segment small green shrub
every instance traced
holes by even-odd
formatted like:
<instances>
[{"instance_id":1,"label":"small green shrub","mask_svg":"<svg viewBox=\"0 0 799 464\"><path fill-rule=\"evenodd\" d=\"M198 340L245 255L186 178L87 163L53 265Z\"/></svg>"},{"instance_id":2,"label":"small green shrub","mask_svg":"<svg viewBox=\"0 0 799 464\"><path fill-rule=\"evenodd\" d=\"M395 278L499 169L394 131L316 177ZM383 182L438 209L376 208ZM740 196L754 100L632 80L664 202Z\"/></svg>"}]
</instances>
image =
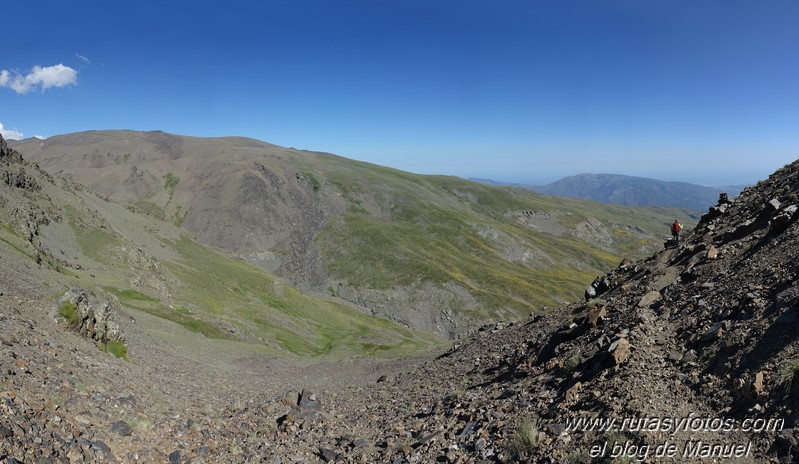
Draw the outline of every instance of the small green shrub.
<instances>
[{"instance_id":1,"label":"small green shrub","mask_svg":"<svg viewBox=\"0 0 799 464\"><path fill-rule=\"evenodd\" d=\"M176 227L181 227L188 213L188 208L181 213L182 209L182 205L176 205L176 210L173 215L173 222Z\"/></svg>"},{"instance_id":2,"label":"small green shrub","mask_svg":"<svg viewBox=\"0 0 799 464\"><path fill-rule=\"evenodd\" d=\"M566 460L567 464L587 464L593 461L587 449L581 448L577 448L570 452Z\"/></svg>"},{"instance_id":3,"label":"small green shrub","mask_svg":"<svg viewBox=\"0 0 799 464\"><path fill-rule=\"evenodd\" d=\"M311 174L306 172L307 173L303 173L308 179L310 182L313 190L318 191L321 185L319 181Z\"/></svg>"},{"instance_id":4,"label":"small green shrub","mask_svg":"<svg viewBox=\"0 0 799 464\"><path fill-rule=\"evenodd\" d=\"M164 188L171 193L173 193L175 189L179 182L179 177L174 175L170 171L163 176L164 182Z\"/></svg>"},{"instance_id":5,"label":"small green shrub","mask_svg":"<svg viewBox=\"0 0 799 464\"><path fill-rule=\"evenodd\" d=\"M111 340L106 343L106 350L110 353L114 355L119 358L121 358L126 361L128 360L127 355L127 347L124 343L115 340Z\"/></svg>"},{"instance_id":6,"label":"small green shrub","mask_svg":"<svg viewBox=\"0 0 799 464\"><path fill-rule=\"evenodd\" d=\"M65 301L59 309L60 316L64 318L66 322L70 325L76 325L79 321L79 315L77 310L77 306L71 301Z\"/></svg>"},{"instance_id":7,"label":"small green shrub","mask_svg":"<svg viewBox=\"0 0 799 464\"><path fill-rule=\"evenodd\" d=\"M566 360L564 364L564 370L569 373L573 372L583 361L583 357L579 351L576 351L570 355Z\"/></svg>"},{"instance_id":8,"label":"small green shrub","mask_svg":"<svg viewBox=\"0 0 799 464\"><path fill-rule=\"evenodd\" d=\"M137 415L130 416L126 416L124 420L132 429L140 431L149 431L154 429L154 424L153 420L145 416L144 417Z\"/></svg>"},{"instance_id":9,"label":"small green shrub","mask_svg":"<svg viewBox=\"0 0 799 464\"><path fill-rule=\"evenodd\" d=\"M544 437L544 433L541 430L543 425L539 417L532 417L520 422L509 444L509 451L515 458L522 459L529 455L539 447Z\"/></svg>"},{"instance_id":10,"label":"small green shrub","mask_svg":"<svg viewBox=\"0 0 799 464\"><path fill-rule=\"evenodd\" d=\"M795 359L791 360L787 360L783 362L777 374L776 383L783 388L786 394L788 394L797 387L796 381L799 376L799 359Z\"/></svg>"}]
</instances>

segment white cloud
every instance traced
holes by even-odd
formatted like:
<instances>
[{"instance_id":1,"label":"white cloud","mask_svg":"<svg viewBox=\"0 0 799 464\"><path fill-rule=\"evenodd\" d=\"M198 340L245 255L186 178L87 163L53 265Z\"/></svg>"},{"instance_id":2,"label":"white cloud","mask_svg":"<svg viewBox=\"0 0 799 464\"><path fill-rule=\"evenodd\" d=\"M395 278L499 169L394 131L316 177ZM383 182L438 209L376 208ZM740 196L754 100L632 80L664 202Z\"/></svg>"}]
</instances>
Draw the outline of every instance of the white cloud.
<instances>
[{"instance_id":1,"label":"white cloud","mask_svg":"<svg viewBox=\"0 0 799 464\"><path fill-rule=\"evenodd\" d=\"M79 54L80 53L75 53L75 56L87 64L91 64L91 62L88 58L84 56Z\"/></svg>"},{"instance_id":2,"label":"white cloud","mask_svg":"<svg viewBox=\"0 0 799 464\"><path fill-rule=\"evenodd\" d=\"M23 76L17 72L5 70L0 71L0 87L9 87L19 94L25 94L32 90L36 90L40 88L43 91L49 88L58 87L63 87L77 84L77 71L69 67L62 64L46 67L36 66L28 74Z\"/></svg>"},{"instance_id":3,"label":"white cloud","mask_svg":"<svg viewBox=\"0 0 799 464\"><path fill-rule=\"evenodd\" d=\"M22 139L23 135L22 133L12 129L4 129L3 123L0 123L0 134L3 138L8 139L12 139L17 140Z\"/></svg>"},{"instance_id":4,"label":"white cloud","mask_svg":"<svg viewBox=\"0 0 799 464\"><path fill-rule=\"evenodd\" d=\"M37 135L32 136L37 139L42 140L46 139L47 137L40 135L37 134Z\"/></svg>"}]
</instances>

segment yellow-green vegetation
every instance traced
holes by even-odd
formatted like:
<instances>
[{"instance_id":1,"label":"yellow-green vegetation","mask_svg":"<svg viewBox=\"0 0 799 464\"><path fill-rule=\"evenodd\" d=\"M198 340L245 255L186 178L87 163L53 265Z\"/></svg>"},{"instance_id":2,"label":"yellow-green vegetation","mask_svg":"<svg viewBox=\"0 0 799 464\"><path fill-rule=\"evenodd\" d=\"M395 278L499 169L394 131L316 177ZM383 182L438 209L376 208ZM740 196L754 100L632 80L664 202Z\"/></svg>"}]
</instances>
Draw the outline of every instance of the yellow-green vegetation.
<instances>
[{"instance_id":1,"label":"yellow-green vegetation","mask_svg":"<svg viewBox=\"0 0 799 464\"><path fill-rule=\"evenodd\" d=\"M134 201L133 204L137 209L147 215L151 216L160 220L164 220L165 216L164 209L151 201L143 198Z\"/></svg>"},{"instance_id":2,"label":"yellow-green vegetation","mask_svg":"<svg viewBox=\"0 0 799 464\"><path fill-rule=\"evenodd\" d=\"M30 247L21 236L10 224L4 223L0 223L0 242L4 243L20 254L25 256L32 260L36 260L37 255L30 252L33 250L25 250Z\"/></svg>"},{"instance_id":3,"label":"yellow-green vegetation","mask_svg":"<svg viewBox=\"0 0 799 464\"><path fill-rule=\"evenodd\" d=\"M59 308L59 314L69 326L74 327L80 323L77 307L72 301L64 301ZM127 361L127 347L123 342L116 340L110 340L103 344L98 345L99 348Z\"/></svg>"},{"instance_id":4,"label":"yellow-green vegetation","mask_svg":"<svg viewBox=\"0 0 799 464\"><path fill-rule=\"evenodd\" d=\"M132 290L106 289L117 295L122 303L177 322L190 329L211 337L228 338L255 337L268 341L294 353L305 355L338 354L347 355L391 353L402 351L414 351L438 342L434 337L419 334L388 320L366 315L343 304L306 295L262 270L245 262L227 258L185 237L168 243L182 256L176 263L164 263L183 284L176 296L183 308L170 309L157 300ZM233 334L231 327L241 333Z\"/></svg>"},{"instance_id":5,"label":"yellow-green vegetation","mask_svg":"<svg viewBox=\"0 0 799 464\"><path fill-rule=\"evenodd\" d=\"M469 292L480 304L485 317L510 310L522 315L580 297L588 282L618 265L622 257L640 257L657 249L661 244L643 241L630 230L668 231L668 216L675 214L673 210L625 207L539 195L523 190L483 185L453 177L416 175L359 162L347 162L345 170L338 158L319 156L317 172L325 172L325 181L336 187L351 204L347 214L329 220L317 240L326 259L328 272L336 278L356 287L383 290L425 282L440 285L455 283ZM560 231L551 234L538 231L519 218L522 211L540 212L553 217ZM607 244L594 243L590 234L581 235L576 231L597 220L607 227ZM522 259L526 249L532 253Z\"/></svg>"},{"instance_id":6,"label":"yellow-green vegetation","mask_svg":"<svg viewBox=\"0 0 799 464\"><path fill-rule=\"evenodd\" d=\"M76 305L70 301L66 301L59 307L59 315L64 318L68 325L73 326L79 322L79 316Z\"/></svg>"},{"instance_id":7,"label":"yellow-green vegetation","mask_svg":"<svg viewBox=\"0 0 799 464\"><path fill-rule=\"evenodd\" d=\"M307 177L311 184L313 190L319 190L319 189L321 185L317 178L314 175L307 172L302 173Z\"/></svg>"},{"instance_id":8,"label":"yellow-green vegetation","mask_svg":"<svg viewBox=\"0 0 799 464\"><path fill-rule=\"evenodd\" d=\"M796 391L799 386L796 381L799 376L799 359L789 359L784 361L781 364L776 377L777 385L780 385L784 390L786 394L790 394L792 391Z\"/></svg>"},{"instance_id":9,"label":"yellow-green vegetation","mask_svg":"<svg viewBox=\"0 0 799 464\"><path fill-rule=\"evenodd\" d=\"M170 194L170 198L173 193L179 182L180 178L169 172L163 175L164 183L164 187Z\"/></svg>"},{"instance_id":10,"label":"yellow-green vegetation","mask_svg":"<svg viewBox=\"0 0 799 464\"><path fill-rule=\"evenodd\" d=\"M169 196L167 201L163 209L166 210L172 201L174 194L176 188L178 184L180 179L172 173L168 172L163 176L164 182L164 187L167 191Z\"/></svg>"},{"instance_id":11,"label":"yellow-green vegetation","mask_svg":"<svg viewBox=\"0 0 799 464\"><path fill-rule=\"evenodd\" d=\"M500 308L514 308L522 315L556 302L574 299L581 288L601 271L618 263L618 256L589 246L573 238L555 237L531 233L512 221L500 220L503 211L495 211L500 200L487 194L477 207L487 210L482 214L409 200L393 202L391 219L379 218L369 214L353 212L329 223L322 235L323 251L328 260L328 269L331 274L356 286L378 289L386 289L421 282L440 284L456 282L466 289L491 312ZM503 258L502 245L479 232L485 229L516 239L521 246L534 250L543 250L552 258L552 262L511 260ZM583 268L575 269L572 261L579 257L583 260ZM488 214L499 216L495 221L484 219Z\"/></svg>"},{"instance_id":12,"label":"yellow-green vegetation","mask_svg":"<svg viewBox=\"0 0 799 464\"><path fill-rule=\"evenodd\" d=\"M189 211L189 209L182 210L182 205L175 205L175 211L172 216L173 222L176 227L181 227Z\"/></svg>"},{"instance_id":13,"label":"yellow-green vegetation","mask_svg":"<svg viewBox=\"0 0 799 464\"><path fill-rule=\"evenodd\" d=\"M107 260L107 252L108 248L114 245L119 245L122 243L119 237L114 234L110 230L88 222L83 219L75 208L70 205L66 205L65 210L69 224L75 235L77 242L84 254L104 264Z\"/></svg>"},{"instance_id":14,"label":"yellow-green vegetation","mask_svg":"<svg viewBox=\"0 0 799 464\"><path fill-rule=\"evenodd\" d=\"M0 223L0 228L9 234L15 236L19 236L19 234L10 224L6 223Z\"/></svg>"},{"instance_id":15,"label":"yellow-green vegetation","mask_svg":"<svg viewBox=\"0 0 799 464\"><path fill-rule=\"evenodd\" d=\"M326 219L321 232L308 220L295 226L304 238L316 234L309 253L320 250L331 294L350 297L359 290L400 290L376 297L400 296L385 306L406 304L413 311L432 285L435 299L442 294L440 311L452 311L477 322L512 318L578 298L592 279L617 265L622 257L647 255L636 229L667 232L674 213L663 214L647 208L626 208L538 195L524 190L487 186L453 177L418 175L329 155L288 150L224 139L225 148L197 158L198 163L179 162L153 165L147 172L162 174L162 184L133 202L138 210L181 227L188 211L188 203L177 204L198 193L197 174L190 165L210 165L231 176L226 167L251 169L251 158L268 157L270 176L301 173L306 179L301 187L315 189L313 216ZM307 355L385 353L416 349L436 342L393 323L364 314L337 300L305 295L263 270L223 256L186 238L164 239L164 247L143 246L137 237L146 237L152 246L151 228L128 230L120 211L103 219L101 210L116 211L112 205L99 205L89 196L67 208L66 214L82 252L102 264L86 263L80 277L115 293L123 305L169 320L208 337L258 343ZM120 252L122 246L141 249L158 261L158 269L146 269ZM286 200L282 186L278 195L262 200L284 202L280 207L299 208L307 205ZM168 287L169 298L156 299L151 277ZM161 161L159 153L136 150L134 158ZM601 233L602 243L592 243L594 228ZM224 166L218 164L218 153L226 153ZM119 154L116 161L128 161L129 155ZM540 228L536 221L539 216L548 221ZM287 256L287 248L269 251ZM136 277L137 291L127 288ZM234 250L237 243L219 243ZM185 176L183 180L167 168ZM163 224L157 229L172 229Z\"/></svg>"},{"instance_id":16,"label":"yellow-green vegetation","mask_svg":"<svg viewBox=\"0 0 799 464\"><path fill-rule=\"evenodd\" d=\"M141 432L144 431L149 431L154 429L155 425L153 420L142 413L143 414L130 415L124 417L124 421L133 429Z\"/></svg>"},{"instance_id":17,"label":"yellow-green vegetation","mask_svg":"<svg viewBox=\"0 0 799 464\"><path fill-rule=\"evenodd\" d=\"M539 447L544 436L542 429L543 424L540 418L534 416L520 421L517 425L514 433L510 440L508 447L510 452L513 457L520 460L531 454Z\"/></svg>"},{"instance_id":18,"label":"yellow-green vegetation","mask_svg":"<svg viewBox=\"0 0 799 464\"><path fill-rule=\"evenodd\" d=\"M189 330L203 335L210 338L221 339L232 339L232 334L219 326L218 323L212 320L208 321L201 319L196 315L192 315L188 310L181 308L171 308L163 304L160 300L148 296L134 290L128 289L121 290L110 286L104 286L103 289L117 296L121 304L179 324Z\"/></svg>"},{"instance_id":19,"label":"yellow-green vegetation","mask_svg":"<svg viewBox=\"0 0 799 464\"><path fill-rule=\"evenodd\" d=\"M128 360L127 356L127 352L128 348L125 344L119 341L111 340L106 343L105 347L107 351L117 357L122 359L126 361Z\"/></svg>"}]
</instances>

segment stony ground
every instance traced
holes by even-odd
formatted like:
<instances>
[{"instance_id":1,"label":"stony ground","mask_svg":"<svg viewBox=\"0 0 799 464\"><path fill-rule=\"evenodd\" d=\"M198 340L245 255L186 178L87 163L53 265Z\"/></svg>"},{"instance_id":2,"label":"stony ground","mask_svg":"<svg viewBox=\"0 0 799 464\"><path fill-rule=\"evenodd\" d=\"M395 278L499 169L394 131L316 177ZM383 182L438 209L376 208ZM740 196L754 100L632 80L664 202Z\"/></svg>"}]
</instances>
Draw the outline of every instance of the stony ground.
<instances>
[{"instance_id":1,"label":"stony ground","mask_svg":"<svg viewBox=\"0 0 799 464\"><path fill-rule=\"evenodd\" d=\"M57 304L25 290L30 281L4 273L0 312L0 463L70 462L271 463L363 462L390 463L573 462L797 462L799 422L799 265L795 258L799 253L799 165L794 163L731 201L720 201L678 245L671 246L643 261L627 261L592 284L588 299L516 322L484 328L447 351L401 360L308 361L258 352L241 345L182 335L162 321L122 309L115 316L129 348L127 361L99 350L94 341L69 329L57 315Z\"/></svg>"},{"instance_id":2,"label":"stony ground","mask_svg":"<svg viewBox=\"0 0 799 464\"><path fill-rule=\"evenodd\" d=\"M116 462L318 462L318 447L293 442L300 435L284 433L279 427L282 422L287 430L303 428L280 419L294 410L302 412L293 420L302 421L308 404L325 404L325 408L315 409L308 417L335 417L336 409L329 399L344 388L372 386L382 374L403 371L417 360L310 363L306 361L252 354L237 357L200 339L189 348L172 346L157 337L149 336L143 326L161 322L140 314L135 321L126 316L120 317L130 347L128 361L98 350L94 342L69 330L57 316L55 303L5 295L0 298L0 399L0 462Z\"/></svg>"}]
</instances>

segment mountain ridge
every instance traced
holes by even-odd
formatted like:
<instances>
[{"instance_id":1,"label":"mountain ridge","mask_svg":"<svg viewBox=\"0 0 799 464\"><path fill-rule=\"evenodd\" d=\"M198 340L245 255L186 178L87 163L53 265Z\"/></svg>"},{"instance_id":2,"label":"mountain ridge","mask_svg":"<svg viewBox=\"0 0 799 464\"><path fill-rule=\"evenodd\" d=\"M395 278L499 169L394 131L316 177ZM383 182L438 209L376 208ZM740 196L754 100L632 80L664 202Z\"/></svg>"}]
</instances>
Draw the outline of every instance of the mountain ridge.
<instances>
[{"instance_id":1,"label":"mountain ridge","mask_svg":"<svg viewBox=\"0 0 799 464\"><path fill-rule=\"evenodd\" d=\"M536 186L495 181L488 179L473 179L480 182L496 185L504 185L517 186L546 194L572 198L589 199L607 203L634 206L660 206L684 208L700 212L704 212L716 202L719 194L723 192L736 197L745 186L708 187L703 185L676 181L666 181L643 177L604 173L582 173L565 177L549 184Z\"/></svg>"},{"instance_id":2,"label":"mountain ridge","mask_svg":"<svg viewBox=\"0 0 799 464\"><path fill-rule=\"evenodd\" d=\"M332 354L361 346L369 350L378 345L386 352L403 345L419 347L439 343L434 336L421 331L413 332L384 318L365 314L363 310L330 297L307 295L270 273L195 242L176 226L139 213L107 199L77 183L50 175L2 143L2 177L5 181L0 210L0 255L8 264L3 290L35 298L55 298L64 292L59 289L85 286L132 312L143 312L174 323L189 331L214 339L234 341L261 349L308 355Z\"/></svg>"},{"instance_id":3,"label":"mountain ridge","mask_svg":"<svg viewBox=\"0 0 799 464\"><path fill-rule=\"evenodd\" d=\"M176 225L201 242L227 251L280 276L305 291L335 297L408 325L455 338L476 329L488 320L522 316L581 294L582 281L607 270L624 255L660 248L662 232L675 215L689 217L689 211L631 210L550 199L522 190L492 188L454 177L417 175L324 153L304 151L237 137L211 138L185 137L160 132L92 131L14 144L23 154L54 174L66 176L131 208Z\"/></svg>"}]
</instances>

